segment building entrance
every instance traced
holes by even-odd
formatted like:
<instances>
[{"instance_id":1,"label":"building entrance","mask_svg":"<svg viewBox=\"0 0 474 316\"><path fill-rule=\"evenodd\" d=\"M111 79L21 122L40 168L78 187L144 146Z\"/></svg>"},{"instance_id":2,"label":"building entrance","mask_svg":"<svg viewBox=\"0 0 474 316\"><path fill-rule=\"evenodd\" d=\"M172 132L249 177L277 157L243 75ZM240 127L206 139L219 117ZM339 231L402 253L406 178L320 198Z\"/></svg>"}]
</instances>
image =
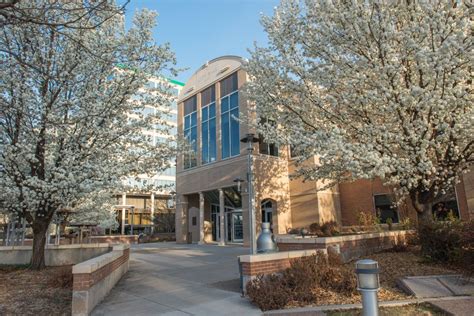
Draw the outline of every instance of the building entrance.
<instances>
[{"instance_id":1,"label":"building entrance","mask_svg":"<svg viewBox=\"0 0 474 316\"><path fill-rule=\"evenodd\" d=\"M228 242L240 243L243 242L243 221L242 210L238 209L238 210L228 207L225 207L224 227L225 231L224 233L225 241ZM220 240L220 225L219 206L212 204L211 207L212 238L216 242Z\"/></svg>"}]
</instances>

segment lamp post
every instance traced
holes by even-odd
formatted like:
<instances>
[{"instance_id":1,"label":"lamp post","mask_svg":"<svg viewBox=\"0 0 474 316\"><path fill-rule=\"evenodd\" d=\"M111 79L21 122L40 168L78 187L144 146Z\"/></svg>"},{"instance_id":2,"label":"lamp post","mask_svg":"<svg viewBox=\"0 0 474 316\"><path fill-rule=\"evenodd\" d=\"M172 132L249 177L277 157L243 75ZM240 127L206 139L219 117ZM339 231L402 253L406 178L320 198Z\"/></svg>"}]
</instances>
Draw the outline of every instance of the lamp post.
<instances>
[{"instance_id":1,"label":"lamp post","mask_svg":"<svg viewBox=\"0 0 474 316\"><path fill-rule=\"evenodd\" d=\"M379 287L379 267L378 262L370 259L364 259L356 262L357 285L362 297L363 316L378 316L378 305L377 294Z\"/></svg>"},{"instance_id":2,"label":"lamp post","mask_svg":"<svg viewBox=\"0 0 474 316\"><path fill-rule=\"evenodd\" d=\"M251 242L250 245L251 254L256 254L256 238L255 233L256 235L255 222L255 212L253 206L253 191L252 168L252 160L253 144L258 142L259 140L253 133L249 133L244 137L240 141L247 144L248 158L247 183L248 181L248 201L249 215L250 237Z\"/></svg>"}]
</instances>

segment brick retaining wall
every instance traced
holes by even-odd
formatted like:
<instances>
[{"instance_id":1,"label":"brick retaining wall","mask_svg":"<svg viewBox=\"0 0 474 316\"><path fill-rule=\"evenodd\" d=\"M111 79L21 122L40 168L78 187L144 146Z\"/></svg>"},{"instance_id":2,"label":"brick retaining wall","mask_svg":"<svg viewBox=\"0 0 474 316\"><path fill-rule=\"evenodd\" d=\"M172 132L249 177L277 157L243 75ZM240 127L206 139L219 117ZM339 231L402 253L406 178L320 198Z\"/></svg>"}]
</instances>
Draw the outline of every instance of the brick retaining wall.
<instances>
[{"instance_id":1,"label":"brick retaining wall","mask_svg":"<svg viewBox=\"0 0 474 316\"><path fill-rule=\"evenodd\" d=\"M290 267L292 261L298 258L315 255L317 251L315 250L305 250L301 251L292 251L250 255L243 255L238 258L241 266L241 287L244 293L245 292L246 284L252 279L258 275L263 274L263 275L268 274L281 272ZM318 250L322 252L326 250Z\"/></svg>"},{"instance_id":2,"label":"brick retaining wall","mask_svg":"<svg viewBox=\"0 0 474 316\"><path fill-rule=\"evenodd\" d=\"M283 235L277 237L277 244L280 252L281 251L320 249L327 249L331 248L340 254L345 262L380 251L393 248L394 245L406 245L408 238L415 232L411 231L389 231L387 232L365 233L354 235L348 235L332 237L309 237L303 238L295 236L287 236Z\"/></svg>"},{"instance_id":3,"label":"brick retaining wall","mask_svg":"<svg viewBox=\"0 0 474 316\"><path fill-rule=\"evenodd\" d=\"M128 270L129 264L129 244L114 245L111 252L73 266L73 288L72 311L72 315L88 315L93 309L110 291L120 279Z\"/></svg>"}]
</instances>

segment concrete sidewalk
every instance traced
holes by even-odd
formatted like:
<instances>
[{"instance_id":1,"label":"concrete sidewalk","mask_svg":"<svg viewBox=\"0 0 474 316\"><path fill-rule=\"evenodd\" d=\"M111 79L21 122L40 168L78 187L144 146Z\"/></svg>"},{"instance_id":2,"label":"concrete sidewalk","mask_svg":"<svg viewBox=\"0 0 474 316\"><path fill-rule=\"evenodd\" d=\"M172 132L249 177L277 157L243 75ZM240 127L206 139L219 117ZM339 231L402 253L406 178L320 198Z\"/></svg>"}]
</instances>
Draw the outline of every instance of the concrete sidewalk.
<instances>
[{"instance_id":1,"label":"concrete sidewalk","mask_svg":"<svg viewBox=\"0 0 474 316\"><path fill-rule=\"evenodd\" d=\"M464 278L460 275L434 275L430 276L419 276L403 277L396 281L399 287L409 294L419 298L428 298L454 296L474 295L474 281L467 278Z\"/></svg>"},{"instance_id":2,"label":"concrete sidewalk","mask_svg":"<svg viewBox=\"0 0 474 316\"><path fill-rule=\"evenodd\" d=\"M181 245L174 243L135 244L131 252L130 269L105 300L95 308L92 315L261 315L261 311L250 304L246 298L242 298L239 292L239 274L237 260L237 256L248 253L248 249L236 246L228 246L222 247L211 245Z\"/></svg>"}]
</instances>

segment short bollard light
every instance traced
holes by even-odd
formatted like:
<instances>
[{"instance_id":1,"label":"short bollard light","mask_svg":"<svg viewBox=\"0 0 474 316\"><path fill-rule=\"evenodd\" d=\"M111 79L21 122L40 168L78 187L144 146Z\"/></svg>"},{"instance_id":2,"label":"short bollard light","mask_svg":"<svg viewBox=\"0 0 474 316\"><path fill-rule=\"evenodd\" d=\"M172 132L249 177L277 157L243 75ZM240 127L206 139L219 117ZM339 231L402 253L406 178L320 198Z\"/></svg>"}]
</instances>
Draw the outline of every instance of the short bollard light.
<instances>
[{"instance_id":1,"label":"short bollard light","mask_svg":"<svg viewBox=\"0 0 474 316\"><path fill-rule=\"evenodd\" d=\"M370 259L364 259L356 262L357 285L362 297L363 316L378 316L378 305L377 292L379 288L379 269L378 262Z\"/></svg>"}]
</instances>

